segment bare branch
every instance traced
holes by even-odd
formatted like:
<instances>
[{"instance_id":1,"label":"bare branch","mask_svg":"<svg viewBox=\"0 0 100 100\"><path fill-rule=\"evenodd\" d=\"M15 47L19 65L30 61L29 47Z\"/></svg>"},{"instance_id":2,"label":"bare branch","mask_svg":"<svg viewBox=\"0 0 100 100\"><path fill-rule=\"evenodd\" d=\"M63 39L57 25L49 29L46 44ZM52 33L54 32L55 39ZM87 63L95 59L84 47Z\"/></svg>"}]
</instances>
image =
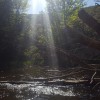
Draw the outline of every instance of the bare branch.
<instances>
[{"instance_id":1,"label":"bare branch","mask_svg":"<svg viewBox=\"0 0 100 100\"><path fill-rule=\"evenodd\" d=\"M96 73L95 71L91 78L90 84L92 84L94 79L94 77L96 74Z\"/></svg>"},{"instance_id":2,"label":"bare branch","mask_svg":"<svg viewBox=\"0 0 100 100\"><path fill-rule=\"evenodd\" d=\"M99 82L91 89L95 89L96 86L100 84L100 82Z\"/></svg>"}]
</instances>

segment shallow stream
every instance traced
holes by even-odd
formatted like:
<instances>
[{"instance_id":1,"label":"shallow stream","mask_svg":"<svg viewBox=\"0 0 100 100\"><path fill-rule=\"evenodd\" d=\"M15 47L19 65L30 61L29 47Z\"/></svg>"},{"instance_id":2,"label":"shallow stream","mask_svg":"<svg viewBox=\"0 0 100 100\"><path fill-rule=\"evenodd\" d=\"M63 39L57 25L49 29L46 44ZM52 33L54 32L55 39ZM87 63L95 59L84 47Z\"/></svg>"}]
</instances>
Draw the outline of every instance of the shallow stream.
<instances>
[{"instance_id":1,"label":"shallow stream","mask_svg":"<svg viewBox=\"0 0 100 100\"><path fill-rule=\"evenodd\" d=\"M44 81L33 81L34 78L41 79L47 77L51 75L51 76L56 75L62 75L63 73L56 71L51 71L51 69L49 69L49 71L39 68L33 68L29 69L24 69L7 71L1 71L0 74L0 100L100 100L100 89L99 85L95 90L92 90L92 87L89 85L80 84L76 84L70 85L72 84L67 85L63 84L45 84ZM60 78L59 80L61 80Z\"/></svg>"}]
</instances>

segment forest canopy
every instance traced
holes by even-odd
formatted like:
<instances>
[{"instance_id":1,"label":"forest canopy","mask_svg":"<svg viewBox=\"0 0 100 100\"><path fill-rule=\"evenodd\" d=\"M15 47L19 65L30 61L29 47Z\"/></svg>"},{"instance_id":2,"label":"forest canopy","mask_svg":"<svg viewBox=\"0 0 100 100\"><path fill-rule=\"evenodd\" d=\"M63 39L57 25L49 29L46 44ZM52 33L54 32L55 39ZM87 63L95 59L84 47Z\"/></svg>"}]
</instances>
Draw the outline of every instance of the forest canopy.
<instances>
[{"instance_id":1,"label":"forest canopy","mask_svg":"<svg viewBox=\"0 0 100 100\"><path fill-rule=\"evenodd\" d=\"M79 64L81 64L72 59L73 57L70 58L70 53L75 55L79 58L83 60L99 60L100 58L100 47L99 49L100 42L99 44L100 37L92 28L87 25L80 19L78 15L80 10L83 9L90 15L95 19L96 19L99 24L100 20L99 15L100 6L98 5L90 7L85 8L84 0L46 0L47 4L47 11L41 12L38 14L30 14L26 13L29 6L28 4L28 0L1 0L0 3L0 55L0 68L12 67L31 66L36 66L34 65L43 66L55 66L58 62L58 66L66 67L71 66L75 66ZM68 54L62 53L64 52L61 51L68 52ZM92 43L93 45L90 44Z\"/></svg>"}]
</instances>

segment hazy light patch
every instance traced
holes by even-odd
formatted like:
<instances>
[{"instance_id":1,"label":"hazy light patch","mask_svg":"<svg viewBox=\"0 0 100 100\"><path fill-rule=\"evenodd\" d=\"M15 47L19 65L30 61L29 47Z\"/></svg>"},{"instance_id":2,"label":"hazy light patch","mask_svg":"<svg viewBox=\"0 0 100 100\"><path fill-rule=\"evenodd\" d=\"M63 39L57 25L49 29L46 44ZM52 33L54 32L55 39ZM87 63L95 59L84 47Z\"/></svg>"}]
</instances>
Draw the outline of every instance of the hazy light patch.
<instances>
[{"instance_id":1,"label":"hazy light patch","mask_svg":"<svg viewBox=\"0 0 100 100\"><path fill-rule=\"evenodd\" d=\"M45 13L44 16L44 20L43 20L45 24L45 28L47 33L46 33L48 40L48 44L47 45L49 48L48 52L49 50L49 55L47 55L51 57L50 58L52 65L53 66L58 66L56 53L54 40L53 37L52 31L50 23L50 21L48 13ZM55 67L55 68L56 68L57 67Z\"/></svg>"},{"instance_id":2,"label":"hazy light patch","mask_svg":"<svg viewBox=\"0 0 100 100\"><path fill-rule=\"evenodd\" d=\"M29 3L30 7L28 13L30 14L34 14L30 16L33 17L31 19L31 23L30 24L31 28L30 33L32 33L31 36L32 37L34 38L35 37L38 25L39 15L40 12L45 10L46 6L46 1L44 0L29 0Z\"/></svg>"},{"instance_id":3,"label":"hazy light patch","mask_svg":"<svg viewBox=\"0 0 100 100\"><path fill-rule=\"evenodd\" d=\"M38 14L40 12L45 10L46 6L46 1L44 0L29 0L29 3L30 7L28 13L33 14Z\"/></svg>"},{"instance_id":4,"label":"hazy light patch","mask_svg":"<svg viewBox=\"0 0 100 100\"><path fill-rule=\"evenodd\" d=\"M84 2L86 3L86 7L93 6L94 6L96 2L95 1L97 0L85 0Z\"/></svg>"},{"instance_id":5,"label":"hazy light patch","mask_svg":"<svg viewBox=\"0 0 100 100\"><path fill-rule=\"evenodd\" d=\"M48 52L49 50L49 55L47 55L51 58L49 59L51 62L52 66L54 69L58 69L58 61L56 53L56 49L53 36L52 31L50 20L49 15L47 12L44 14L44 20L43 20L45 24L45 27L47 32L48 44L49 48ZM47 3L46 6L46 11L48 11L47 7ZM56 72L55 72L56 74L58 73ZM54 1L53 2L54 4Z\"/></svg>"},{"instance_id":6,"label":"hazy light patch","mask_svg":"<svg viewBox=\"0 0 100 100\"><path fill-rule=\"evenodd\" d=\"M56 53L54 41L52 33L52 29L51 28L49 16L47 12L47 5L46 0L30 0L31 10L32 13L38 13L40 11L44 11L44 8L46 12L40 14L43 16L44 17L40 17L42 18L41 21L42 19L43 23L45 30L46 34L45 32L46 36L47 40L48 38L47 48L49 48L48 51L48 55L50 62L52 65L52 66L58 66L57 62L57 58ZM34 38L37 33L36 31L37 29L38 26L39 28L39 23L38 23L40 18L39 16L41 15L39 14L34 14L32 18L32 20L30 24L31 24L32 32ZM56 67L54 68L58 69Z\"/></svg>"}]
</instances>

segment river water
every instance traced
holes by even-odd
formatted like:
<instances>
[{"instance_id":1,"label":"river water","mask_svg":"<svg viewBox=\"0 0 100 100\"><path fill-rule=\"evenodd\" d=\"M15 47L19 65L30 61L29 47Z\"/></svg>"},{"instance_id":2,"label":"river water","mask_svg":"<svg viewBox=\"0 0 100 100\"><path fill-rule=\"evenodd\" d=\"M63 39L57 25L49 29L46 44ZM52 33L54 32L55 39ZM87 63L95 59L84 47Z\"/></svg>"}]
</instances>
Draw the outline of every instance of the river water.
<instances>
[{"instance_id":1,"label":"river water","mask_svg":"<svg viewBox=\"0 0 100 100\"><path fill-rule=\"evenodd\" d=\"M81 84L67 84L69 85L61 84L45 84L45 82L43 81L39 81L39 79L48 78L46 77L55 76L60 76L64 74L58 70L50 69L46 68L46 69L38 67L34 67L36 68L31 68L11 70L0 71L0 100L100 100L100 89L99 85L96 89L93 90L91 85ZM64 80L59 78L57 79L54 80ZM35 79L37 80L34 80Z\"/></svg>"}]
</instances>

